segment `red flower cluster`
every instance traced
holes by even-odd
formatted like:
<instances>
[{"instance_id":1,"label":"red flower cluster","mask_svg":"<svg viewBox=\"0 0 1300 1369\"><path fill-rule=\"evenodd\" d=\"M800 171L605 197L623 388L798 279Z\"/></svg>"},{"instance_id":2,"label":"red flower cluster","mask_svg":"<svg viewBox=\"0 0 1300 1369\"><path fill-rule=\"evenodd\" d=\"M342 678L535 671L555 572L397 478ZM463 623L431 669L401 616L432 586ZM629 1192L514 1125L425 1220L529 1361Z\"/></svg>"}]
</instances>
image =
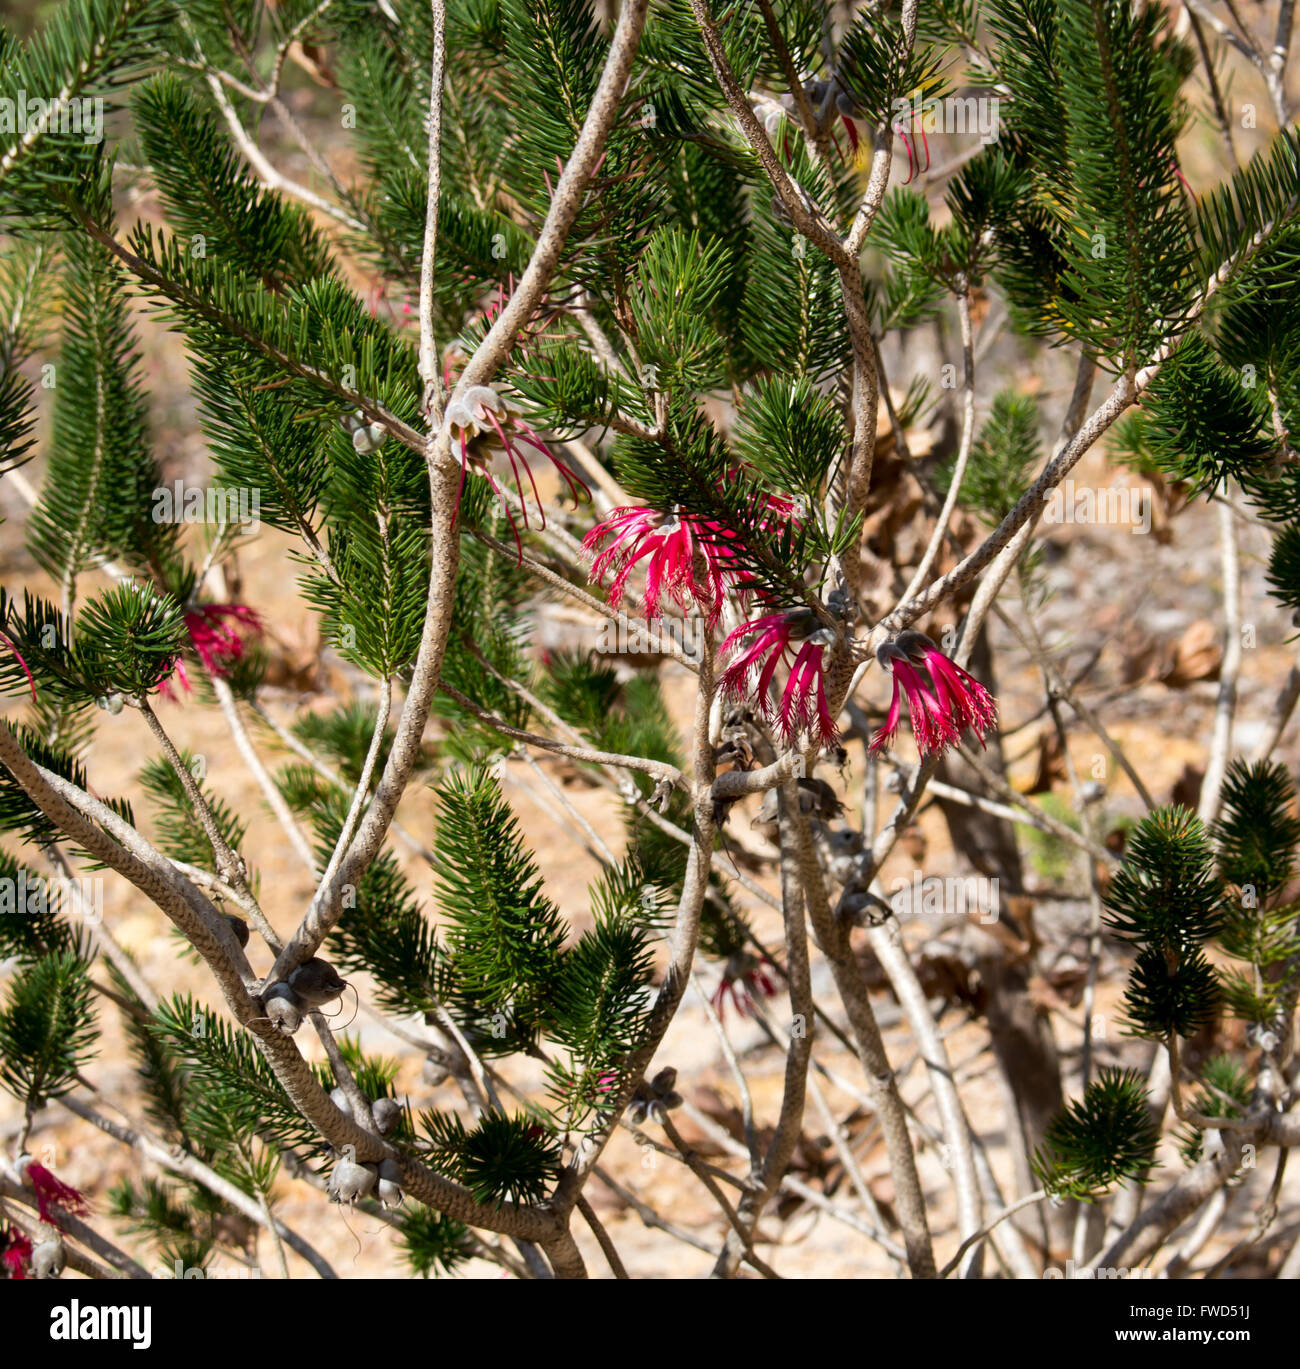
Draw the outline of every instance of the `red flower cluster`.
<instances>
[{"instance_id":1,"label":"red flower cluster","mask_svg":"<svg viewBox=\"0 0 1300 1369\"><path fill-rule=\"evenodd\" d=\"M836 640L832 630L817 627L812 609L802 608L771 614L740 626L723 642L723 654L738 650L744 639L753 638L752 643L732 661L721 678L723 691L738 698L751 694L762 715L775 722L783 739L791 745L799 731L811 731L827 746L836 738L837 730L826 699L824 680L824 652ZM778 709L774 709L769 691L778 664L784 659L794 640L801 640ZM751 691L751 677L761 661L757 679Z\"/></svg>"},{"instance_id":2,"label":"red flower cluster","mask_svg":"<svg viewBox=\"0 0 1300 1369\"><path fill-rule=\"evenodd\" d=\"M711 997L711 1001L720 1019L724 1017L728 999L741 1017L753 1015L756 997L772 998L778 991L778 986L767 967L772 963L765 957L760 958L741 950L728 959L721 981Z\"/></svg>"},{"instance_id":3,"label":"red flower cluster","mask_svg":"<svg viewBox=\"0 0 1300 1369\"><path fill-rule=\"evenodd\" d=\"M18 1157L15 1168L24 1185L34 1190L40 1221L59 1230L63 1229L62 1216L87 1216L90 1210L85 1198L79 1191L58 1179L49 1169L35 1161L29 1154ZM0 1229L0 1265L6 1278L25 1279L30 1276L33 1247L31 1240L17 1228Z\"/></svg>"},{"instance_id":4,"label":"red flower cluster","mask_svg":"<svg viewBox=\"0 0 1300 1369\"><path fill-rule=\"evenodd\" d=\"M229 666L244 655L245 644L236 626L255 633L261 631L261 620L254 610L242 604L206 604L186 610L183 615L192 646L210 675L223 677L229 673ZM178 658L172 671L160 688L168 698L174 697L169 686L174 679L187 694L193 690L182 659Z\"/></svg>"},{"instance_id":5,"label":"red flower cluster","mask_svg":"<svg viewBox=\"0 0 1300 1369\"><path fill-rule=\"evenodd\" d=\"M16 1167L25 1184L34 1188L40 1220L56 1227L61 1227L58 1215L50 1210L55 1204L69 1214L80 1216L89 1215L89 1208L85 1198L79 1191L58 1179L51 1171L28 1156L21 1157Z\"/></svg>"},{"instance_id":6,"label":"red flower cluster","mask_svg":"<svg viewBox=\"0 0 1300 1369\"><path fill-rule=\"evenodd\" d=\"M941 754L958 740L968 727L982 744L996 722L997 704L986 688L942 653L931 639L919 632L907 631L876 649L877 661L893 675L893 695L885 723L872 739L870 749L876 753L892 742L901 720L901 695L905 695L913 732L920 755ZM928 671L928 684L918 666Z\"/></svg>"},{"instance_id":7,"label":"red flower cluster","mask_svg":"<svg viewBox=\"0 0 1300 1369\"><path fill-rule=\"evenodd\" d=\"M597 551L590 577L599 584L612 569L615 575L609 591L609 603L616 608L621 601L629 578L636 566L647 558L645 604L647 619L661 617L661 596L666 593L685 613L692 599L712 626L720 613L730 571L727 564L734 554L712 537L700 537L701 527L716 534L717 524L702 524L679 511L669 516L649 507L620 507L588 533L582 545L587 552ZM702 556L705 571L700 575L696 566L697 550Z\"/></svg>"},{"instance_id":8,"label":"red flower cluster","mask_svg":"<svg viewBox=\"0 0 1300 1369\"><path fill-rule=\"evenodd\" d=\"M27 1279L33 1250L31 1240L22 1232L14 1228L0 1231L0 1265L4 1269L6 1277L13 1279Z\"/></svg>"},{"instance_id":9,"label":"red flower cluster","mask_svg":"<svg viewBox=\"0 0 1300 1369\"><path fill-rule=\"evenodd\" d=\"M743 590L753 578L740 564L741 545L735 534L716 522L683 512L679 507L669 515L647 506L625 506L616 509L584 537L584 550L596 553L590 578L599 584L612 571L615 575L608 594L611 606L618 607L633 569L647 557L645 607L647 619L661 617L661 596L666 593L685 612L692 600L711 626L717 621L727 589ZM799 519L795 504L771 494L764 499L759 527L765 531L776 523ZM702 556L703 574L696 567L697 552Z\"/></svg>"}]
</instances>

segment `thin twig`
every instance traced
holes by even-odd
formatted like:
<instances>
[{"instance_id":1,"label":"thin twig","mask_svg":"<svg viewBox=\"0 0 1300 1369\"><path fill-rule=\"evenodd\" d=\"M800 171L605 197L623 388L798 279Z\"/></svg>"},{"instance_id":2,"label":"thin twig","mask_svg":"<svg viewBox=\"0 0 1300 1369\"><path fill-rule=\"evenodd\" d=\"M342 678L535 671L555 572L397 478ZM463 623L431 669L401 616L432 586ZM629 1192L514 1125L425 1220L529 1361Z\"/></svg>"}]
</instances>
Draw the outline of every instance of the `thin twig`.
<instances>
[{"instance_id":1,"label":"thin twig","mask_svg":"<svg viewBox=\"0 0 1300 1369\"><path fill-rule=\"evenodd\" d=\"M441 426L443 417L442 391L434 329L434 280L436 268L437 233L442 183L441 147L443 99L446 61L446 0L432 0L433 46L428 115L428 154L426 211L421 263L419 298L419 319L420 333L418 368L423 387L423 408L430 420L431 438Z\"/></svg>"},{"instance_id":2,"label":"thin twig","mask_svg":"<svg viewBox=\"0 0 1300 1369\"><path fill-rule=\"evenodd\" d=\"M1238 681L1242 658L1240 557L1236 522L1229 508L1219 505L1219 520L1223 577L1224 646L1211 742L1198 808L1198 817L1208 826L1217 817L1232 744L1232 733L1237 701Z\"/></svg>"}]
</instances>

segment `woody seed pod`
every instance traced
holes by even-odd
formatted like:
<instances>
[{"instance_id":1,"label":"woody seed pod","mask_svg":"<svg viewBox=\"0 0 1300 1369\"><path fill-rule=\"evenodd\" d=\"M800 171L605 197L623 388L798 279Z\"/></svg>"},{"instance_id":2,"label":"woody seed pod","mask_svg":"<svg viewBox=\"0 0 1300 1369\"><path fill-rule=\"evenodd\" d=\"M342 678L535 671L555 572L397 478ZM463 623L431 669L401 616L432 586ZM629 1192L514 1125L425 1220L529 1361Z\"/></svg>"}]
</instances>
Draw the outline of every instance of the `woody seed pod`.
<instances>
[{"instance_id":1,"label":"woody seed pod","mask_svg":"<svg viewBox=\"0 0 1300 1369\"><path fill-rule=\"evenodd\" d=\"M287 982L301 1003L309 1008L316 1008L332 1001L340 996L347 986L328 962L318 957L313 957L293 970Z\"/></svg>"},{"instance_id":2,"label":"woody seed pod","mask_svg":"<svg viewBox=\"0 0 1300 1369\"><path fill-rule=\"evenodd\" d=\"M372 1103L372 1113L376 1127L381 1135L386 1135L395 1128L400 1120L402 1112L401 1106L396 1100L386 1097L381 1097Z\"/></svg>"},{"instance_id":3,"label":"woody seed pod","mask_svg":"<svg viewBox=\"0 0 1300 1369\"><path fill-rule=\"evenodd\" d=\"M382 1161L378 1167L377 1197L385 1209L400 1205L405 1195L400 1185L401 1172L397 1162L390 1157Z\"/></svg>"},{"instance_id":4,"label":"woody seed pod","mask_svg":"<svg viewBox=\"0 0 1300 1369\"><path fill-rule=\"evenodd\" d=\"M378 1181L377 1167L361 1164L346 1157L336 1163L326 1191L332 1203L355 1203L358 1199L368 1196Z\"/></svg>"},{"instance_id":5,"label":"woody seed pod","mask_svg":"<svg viewBox=\"0 0 1300 1369\"><path fill-rule=\"evenodd\" d=\"M263 995L263 1004L266 1015L281 1034L291 1035L296 1032L301 1024L302 1016L301 1004L289 985L281 981L270 986Z\"/></svg>"},{"instance_id":6,"label":"woody seed pod","mask_svg":"<svg viewBox=\"0 0 1300 1369\"><path fill-rule=\"evenodd\" d=\"M672 1090L675 1084L677 1076L677 1068L670 1066L666 1066L658 1071L650 1081L650 1089L657 1094L663 1095Z\"/></svg>"},{"instance_id":7,"label":"woody seed pod","mask_svg":"<svg viewBox=\"0 0 1300 1369\"><path fill-rule=\"evenodd\" d=\"M831 786L825 781L815 777L809 777L798 780L798 797L800 812L806 815L814 815L823 822L828 822L843 813L844 806Z\"/></svg>"}]
</instances>

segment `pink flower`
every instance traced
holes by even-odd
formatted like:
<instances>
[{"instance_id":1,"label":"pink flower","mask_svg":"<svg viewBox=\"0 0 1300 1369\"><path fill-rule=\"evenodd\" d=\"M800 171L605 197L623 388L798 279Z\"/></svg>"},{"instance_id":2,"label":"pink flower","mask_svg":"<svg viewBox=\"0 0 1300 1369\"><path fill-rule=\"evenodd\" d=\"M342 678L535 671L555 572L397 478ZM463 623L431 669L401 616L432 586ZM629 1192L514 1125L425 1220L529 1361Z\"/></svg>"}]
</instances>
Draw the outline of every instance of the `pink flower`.
<instances>
[{"instance_id":1,"label":"pink flower","mask_svg":"<svg viewBox=\"0 0 1300 1369\"><path fill-rule=\"evenodd\" d=\"M244 642L231 623L237 623L254 632L261 631L261 622L255 611L241 604L221 605L203 605L185 613L184 617L194 649L210 673L217 675L225 675L227 665L243 656Z\"/></svg>"},{"instance_id":2,"label":"pink flower","mask_svg":"<svg viewBox=\"0 0 1300 1369\"><path fill-rule=\"evenodd\" d=\"M748 695L752 671L762 663L752 694L761 713L775 722L783 739L790 745L801 730L812 731L827 745L836 737L836 725L830 713L825 694L823 669L825 648L836 640L830 629L815 629L815 617L810 609L800 608L763 617L738 627L723 643L723 654L737 649L744 639L753 638L753 643L734 659L723 674L721 685L725 692L734 696ZM795 655L779 709L774 719L769 689L777 667L796 637L803 641Z\"/></svg>"},{"instance_id":3,"label":"pink flower","mask_svg":"<svg viewBox=\"0 0 1300 1369\"><path fill-rule=\"evenodd\" d=\"M525 528L529 527L529 516L519 468L527 476L537 508L541 527L545 528L545 515L528 459L520 444L526 444L546 457L566 483L576 503L590 498L590 489L564 462L557 458L511 404L489 386L474 385L448 404L446 414L461 452L461 476L452 517L458 512L470 465L487 480L501 503L522 560L522 544L513 514L487 462L494 438L504 451L513 473Z\"/></svg>"},{"instance_id":4,"label":"pink flower","mask_svg":"<svg viewBox=\"0 0 1300 1369\"><path fill-rule=\"evenodd\" d=\"M760 527L765 531L769 531L779 522L793 521L798 526L802 524L806 512L800 504L778 495L769 494L764 497L763 504L764 516L760 521Z\"/></svg>"},{"instance_id":5,"label":"pink flower","mask_svg":"<svg viewBox=\"0 0 1300 1369\"><path fill-rule=\"evenodd\" d=\"M57 1216L50 1209L52 1204L60 1207L70 1214L80 1216L89 1215L89 1207L83 1195L76 1189L62 1182L46 1167L33 1160L18 1165L23 1180L35 1190L39 1216L42 1221L57 1227L61 1226Z\"/></svg>"},{"instance_id":6,"label":"pink flower","mask_svg":"<svg viewBox=\"0 0 1300 1369\"><path fill-rule=\"evenodd\" d=\"M255 610L239 604L207 604L186 610L183 615L192 646L210 675L224 678L229 672L229 665L243 656L245 644L236 628L236 624L253 632L260 632L262 624ZM174 668L160 686L167 698L173 697L170 686L173 679L188 693L192 688L184 663L179 657Z\"/></svg>"},{"instance_id":7,"label":"pink flower","mask_svg":"<svg viewBox=\"0 0 1300 1369\"><path fill-rule=\"evenodd\" d=\"M693 599L712 625L720 613L726 585L726 562L732 554L710 538L701 538L694 519L679 513L668 515L648 507L620 507L588 533L582 544L591 553L607 542L593 560L591 579L599 584L612 569L615 573L609 592L609 604L618 607L633 569L648 557L645 599L646 616L652 620L661 616L661 595L667 593L684 612ZM702 577L696 573L696 550L703 554L705 570Z\"/></svg>"},{"instance_id":8,"label":"pink flower","mask_svg":"<svg viewBox=\"0 0 1300 1369\"><path fill-rule=\"evenodd\" d=\"M33 1248L30 1238L17 1229L11 1228L0 1234L0 1262L10 1279L27 1279Z\"/></svg>"},{"instance_id":9,"label":"pink flower","mask_svg":"<svg viewBox=\"0 0 1300 1369\"><path fill-rule=\"evenodd\" d=\"M877 661L893 675L893 695L885 723L872 739L869 750L877 753L892 741L901 720L901 694L905 694L914 737L920 755L941 754L969 728L981 743L996 721L996 703L986 688L942 653L931 639L919 632L907 631L877 648ZM923 666L930 676L928 685L916 666Z\"/></svg>"},{"instance_id":10,"label":"pink flower","mask_svg":"<svg viewBox=\"0 0 1300 1369\"><path fill-rule=\"evenodd\" d=\"M597 553L590 578L599 583L612 570L614 574L608 602L617 608L634 567L648 556L645 604L647 618L661 617L661 596L666 592L684 612L692 599L712 627L720 613L727 589L750 594L754 577L740 566L741 543L737 533L716 521L674 509L670 515L644 506L618 508L586 535L583 549ZM781 523L802 521L803 511L789 500L773 495L762 495L756 525L761 532L768 533ZM702 577L696 573L696 551L703 554L705 570ZM738 478L746 468L736 465L727 478Z\"/></svg>"},{"instance_id":11,"label":"pink flower","mask_svg":"<svg viewBox=\"0 0 1300 1369\"><path fill-rule=\"evenodd\" d=\"M925 166L920 166L920 154L915 150L916 126L915 113L908 118L908 125L913 133L910 139L901 121L893 125L893 130L903 141L908 153L909 172L904 184L909 184L917 175L930 169L931 157L923 120L920 129L920 139L924 148L925 158Z\"/></svg>"},{"instance_id":12,"label":"pink flower","mask_svg":"<svg viewBox=\"0 0 1300 1369\"><path fill-rule=\"evenodd\" d=\"M755 1011L755 997L772 998L778 991L777 983L766 967L772 963L764 955L761 959L743 950L731 956L728 960L718 987L711 996L711 1001L720 1018L724 1017L728 998L741 1017L750 1016Z\"/></svg>"}]
</instances>

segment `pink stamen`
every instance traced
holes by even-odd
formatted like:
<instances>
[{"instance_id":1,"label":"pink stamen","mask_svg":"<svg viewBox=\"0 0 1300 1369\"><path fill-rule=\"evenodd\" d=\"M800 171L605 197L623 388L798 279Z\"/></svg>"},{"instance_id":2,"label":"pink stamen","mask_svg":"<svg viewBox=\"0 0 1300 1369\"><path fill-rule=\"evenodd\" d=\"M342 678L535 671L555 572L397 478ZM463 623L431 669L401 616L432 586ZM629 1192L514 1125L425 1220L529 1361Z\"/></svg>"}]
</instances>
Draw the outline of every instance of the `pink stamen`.
<instances>
[{"instance_id":1,"label":"pink stamen","mask_svg":"<svg viewBox=\"0 0 1300 1369\"><path fill-rule=\"evenodd\" d=\"M910 184L915 175L915 162L912 143L900 125L896 126L895 131L903 141L908 153L909 172L904 184Z\"/></svg>"},{"instance_id":2,"label":"pink stamen","mask_svg":"<svg viewBox=\"0 0 1300 1369\"><path fill-rule=\"evenodd\" d=\"M591 500L591 489L566 463L556 456L526 421L519 417L514 417L514 425L519 431L520 437L549 460L567 484L576 503Z\"/></svg>"},{"instance_id":3,"label":"pink stamen","mask_svg":"<svg viewBox=\"0 0 1300 1369\"><path fill-rule=\"evenodd\" d=\"M461 461L461 473L453 509L449 518L449 527L454 524L461 506L468 470L468 447L466 434L462 432L460 439Z\"/></svg>"},{"instance_id":4,"label":"pink stamen","mask_svg":"<svg viewBox=\"0 0 1300 1369\"><path fill-rule=\"evenodd\" d=\"M508 502L490 471L484 469L484 474L497 497L508 523L516 544L518 557L518 564L522 564L522 543L520 535Z\"/></svg>"},{"instance_id":5,"label":"pink stamen","mask_svg":"<svg viewBox=\"0 0 1300 1369\"><path fill-rule=\"evenodd\" d=\"M37 695L35 683L30 669L13 641L4 633L0 631L0 640L12 653L22 669L28 680L32 698L36 701Z\"/></svg>"},{"instance_id":6,"label":"pink stamen","mask_svg":"<svg viewBox=\"0 0 1300 1369\"><path fill-rule=\"evenodd\" d=\"M850 116L842 114L841 119L849 138L850 146L853 154L856 155L858 151L859 143L858 137L854 123Z\"/></svg>"},{"instance_id":7,"label":"pink stamen","mask_svg":"<svg viewBox=\"0 0 1300 1369\"><path fill-rule=\"evenodd\" d=\"M56 1205L69 1215L88 1216L90 1210L85 1198L78 1190L62 1182L45 1166L33 1162L26 1167L26 1175L35 1191L40 1219L44 1222L62 1228L57 1215L51 1211L51 1206Z\"/></svg>"},{"instance_id":8,"label":"pink stamen","mask_svg":"<svg viewBox=\"0 0 1300 1369\"><path fill-rule=\"evenodd\" d=\"M501 431L503 445L515 452L528 475L535 500L541 516L541 528L546 527L544 510L538 489L528 460L519 448L517 443ZM521 433L522 439L528 442L544 454L551 458L553 463L563 476L564 472L559 462L555 461L548 449L542 444L532 441Z\"/></svg>"},{"instance_id":9,"label":"pink stamen","mask_svg":"<svg viewBox=\"0 0 1300 1369\"><path fill-rule=\"evenodd\" d=\"M501 441L515 477L525 529L529 528L528 512L524 493L516 462L515 447L504 431L493 410L488 408L488 416ZM523 464L531 484L541 519L541 527L545 528L545 518L537 488L527 461L520 454L519 459Z\"/></svg>"}]
</instances>

